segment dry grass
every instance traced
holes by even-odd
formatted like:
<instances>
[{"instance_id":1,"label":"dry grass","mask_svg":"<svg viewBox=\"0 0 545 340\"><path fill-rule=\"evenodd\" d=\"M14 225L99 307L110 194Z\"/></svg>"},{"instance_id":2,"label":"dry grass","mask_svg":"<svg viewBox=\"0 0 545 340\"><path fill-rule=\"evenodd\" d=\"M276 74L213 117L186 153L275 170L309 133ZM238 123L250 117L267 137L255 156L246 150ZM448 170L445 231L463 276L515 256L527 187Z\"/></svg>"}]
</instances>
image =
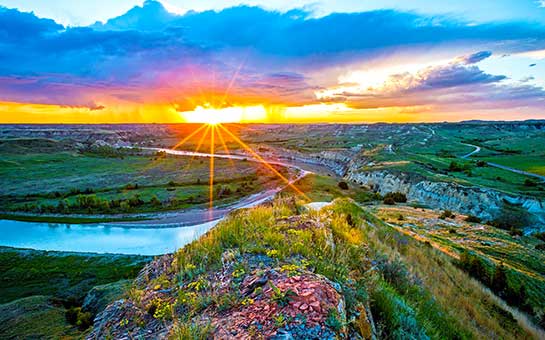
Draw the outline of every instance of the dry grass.
<instances>
[{"instance_id":1,"label":"dry grass","mask_svg":"<svg viewBox=\"0 0 545 340\"><path fill-rule=\"evenodd\" d=\"M413 233L402 234L400 230L377 219L375 225L368 228L369 242L374 244L375 249L379 249L393 257L398 255L407 264L411 273L419 277L438 302L450 315L456 319L476 337L481 339L500 338L508 339L519 338L543 338L543 332L533 326L525 315L509 307L488 289L453 264L451 258L442 252L441 245L437 249L422 242L425 238L413 239L411 234L418 235ZM399 243L399 235L406 235L404 241Z\"/></svg>"}]
</instances>

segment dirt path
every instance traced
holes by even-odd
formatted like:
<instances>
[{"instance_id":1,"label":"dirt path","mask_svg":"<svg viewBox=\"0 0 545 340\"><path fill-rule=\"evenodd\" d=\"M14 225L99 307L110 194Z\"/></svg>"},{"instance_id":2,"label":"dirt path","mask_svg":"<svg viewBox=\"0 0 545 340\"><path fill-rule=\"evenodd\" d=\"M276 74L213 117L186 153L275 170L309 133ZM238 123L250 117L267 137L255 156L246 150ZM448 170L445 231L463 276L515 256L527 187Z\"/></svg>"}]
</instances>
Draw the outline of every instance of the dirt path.
<instances>
[{"instance_id":1,"label":"dirt path","mask_svg":"<svg viewBox=\"0 0 545 340\"><path fill-rule=\"evenodd\" d=\"M545 176L544 176L537 174L524 171L499 164L491 162L485 162L487 165L505 170L515 173L540 179L540 180L545 181ZM462 144L476 148L475 149L475 150L467 154L460 157L466 159L475 154L481 151L481 148L478 146L470 144L462 143Z\"/></svg>"}]
</instances>

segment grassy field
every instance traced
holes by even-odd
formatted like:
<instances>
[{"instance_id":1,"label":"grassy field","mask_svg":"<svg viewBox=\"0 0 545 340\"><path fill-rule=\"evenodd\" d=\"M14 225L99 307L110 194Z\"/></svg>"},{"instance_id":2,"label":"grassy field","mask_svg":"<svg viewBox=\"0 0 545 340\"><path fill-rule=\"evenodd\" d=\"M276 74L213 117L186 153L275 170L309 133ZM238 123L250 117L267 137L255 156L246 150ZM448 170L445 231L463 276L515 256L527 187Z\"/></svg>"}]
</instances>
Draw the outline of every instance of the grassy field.
<instances>
[{"instance_id":1,"label":"grassy field","mask_svg":"<svg viewBox=\"0 0 545 340\"><path fill-rule=\"evenodd\" d=\"M484 275L485 284L489 285L494 275L493 270L501 265L505 266L508 285L512 287L518 293L524 285L526 301L522 301L518 308L526 308L531 315L541 315L545 310L545 301L542 296L545 289L545 252L537 248L543 241L531 236L524 236L515 234L483 224L466 222L463 215L445 219L439 218L440 212L432 210L402 206L391 207L385 206L379 206L376 210L377 216L385 221L398 227L403 232L424 242L429 242L439 249L453 258L459 258L465 251L481 258L486 269ZM478 278L483 280L483 276Z\"/></svg>"},{"instance_id":2,"label":"grassy field","mask_svg":"<svg viewBox=\"0 0 545 340\"><path fill-rule=\"evenodd\" d=\"M532 186L525 184L526 180L536 181L534 178L489 166L479 166L478 161L488 161L509 166L520 170L543 174L545 170L545 133L541 129L513 124L477 123L461 123L457 124L421 124L401 125L393 124L296 126L290 129L271 127L262 131L247 131L246 138L257 145L286 148L300 152L311 154L327 150L352 152L354 159L360 161L361 166L360 171L393 170L411 173L433 181L444 181L490 188L514 195L524 195L542 198L545 194L545 185L539 184ZM475 149L463 143L481 146L481 151L467 159L459 158L471 152ZM456 171L449 169L452 162L460 164L464 169Z\"/></svg>"},{"instance_id":3,"label":"grassy field","mask_svg":"<svg viewBox=\"0 0 545 340\"><path fill-rule=\"evenodd\" d=\"M151 257L115 255L87 255L83 254L26 250L21 250L10 248L0 247L0 303L4 303L28 296L39 295L53 296L65 300L72 300L81 303L87 291L94 286L112 282L127 278L133 278L146 262L150 261Z\"/></svg>"},{"instance_id":4,"label":"grassy field","mask_svg":"<svg viewBox=\"0 0 545 340\"><path fill-rule=\"evenodd\" d=\"M209 160L205 159L172 156L163 154L147 154L136 151L114 156L103 153L79 152L72 150L62 150L67 146L58 142L34 141L42 147L37 154L35 148L25 147L28 141L20 145L20 140L4 141L0 145L2 164L0 171L2 182L0 188L1 210L37 213L58 213L97 214L134 213L187 208L206 204L209 199ZM253 162L215 159L214 194L217 205L225 204L279 183L278 178L263 166ZM280 172L287 176L285 168L277 168Z\"/></svg>"},{"instance_id":5,"label":"grassy field","mask_svg":"<svg viewBox=\"0 0 545 340\"><path fill-rule=\"evenodd\" d=\"M296 187L308 197L311 201L318 202L329 202L339 197L350 197L357 201L362 203L380 199L375 194L350 183L345 182L338 178L328 176L324 176L316 174L310 174L294 183ZM283 194L294 195L301 197L293 188L287 187L282 192ZM346 189L342 189L339 185L340 182L346 183L347 187Z\"/></svg>"},{"instance_id":6,"label":"grassy field","mask_svg":"<svg viewBox=\"0 0 545 340\"><path fill-rule=\"evenodd\" d=\"M51 252L0 247L0 339L17 338L82 338L88 325L79 325L68 317L70 311L78 311L86 295L93 287L134 278L139 271L152 258L141 256L106 255ZM82 313L88 321L94 315Z\"/></svg>"}]
</instances>

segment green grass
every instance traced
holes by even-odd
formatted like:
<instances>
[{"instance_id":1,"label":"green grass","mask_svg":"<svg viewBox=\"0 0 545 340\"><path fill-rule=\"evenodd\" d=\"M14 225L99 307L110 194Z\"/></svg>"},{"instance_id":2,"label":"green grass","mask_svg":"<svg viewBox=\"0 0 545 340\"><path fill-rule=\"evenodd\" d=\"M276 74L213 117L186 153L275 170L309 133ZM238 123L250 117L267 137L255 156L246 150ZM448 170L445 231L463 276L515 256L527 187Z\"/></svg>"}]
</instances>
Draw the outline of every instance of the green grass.
<instances>
[{"instance_id":1,"label":"green grass","mask_svg":"<svg viewBox=\"0 0 545 340\"><path fill-rule=\"evenodd\" d=\"M207 322L206 316L224 304L223 299L230 296L227 308L237 308L246 301L236 293L237 284L229 284L228 291L212 289L214 273L223 269L226 257L233 257L234 265L232 276L241 281L251 272L247 259L253 256L259 256L258 271L266 268L265 263L271 263L280 270L298 271L309 270L322 275L341 286L345 300L349 331L365 335L366 329L359 317L363 306L370 305L380 338L424 338L440 339L457 337L462 339L495 337L512 338L529 336L512 317L495 304L477 282L473 281L443 254L435 249L401 234L350 200L340 199L320 211L306 211L289 197L284 197L269 205L235 212L205 235L177 252L172 280L161 277L144 284L149 287L183 287L173 305L186 312L182 314L172 313L178 324L186 327L196 322ZM317 179L308 183L319 187L332 180ZM150 307L136 298L134 302L144 310ZM329 190L320 195L330 195ZM143 295L135 292L134 297Z\"/></svg>"},{"instance_id":2,"label":"green grass","mask_svg":"<svg viewBox=\"0 0 545 340\"><path fill-rule=\"evenodd\" d=\"M67 224L89 224L111 222L131 221L140 220L146 220L141 218L97 218L73 217L49 216L34 216L28 215L6 214L0 214L0 219L30 222L56 223Z\"/></svg>"},{"instance_id":3,"label":"green grass","mask_svg":"<svg viewBox=\"0 0 545 340\"><path fill-rule=\"evenodd\" d=\"M75 326L69 324L66 319L65 315L66 311L63 306L50 297L46 296L33 296L24 298L8 303L0 304L0 338L7 339L49 339L72 338L80 338L82 335Z\"/></svg>"},{"instance_id":4,"label":"green grass","mask_svg":"<svg viewBox=\"0 0 545 340\"><path fill-rule=\"evenodd\" d=\"M209 160L187 157L144 155L137 152L120 158L105 157L66 151L54 151L39 153L2 153L4 167L0 167L0 177L4 180L0 192L1 200L0 211L93 214L137 213L181 209L205 205L209 200ZM252 162L215 159L214 193L223 188L230 188L231 194L215 198L218 205L228 204L245 196L262 190L266 187L275 185L279 180L269 170ZM102 200L127 200L138 195L144 202L140 205L122 209L118 206L105 209L73 207L79 195L87 196L93 195ZM161 201L160 205L150 203L152 197L156 197ZM71 209L56 209L61 202ZM287 176L286 170L282 168L278 170Z\"/></svg>"},{"instance_id":5,"label":"green grass","mask_svg":"<svg viewBox=\"0 0 545 340\"><path fill-rule=\"evenodd\" d=\"M355 184L347 182L348 190L341 189L338 184L343 179L315 174L309 174L293 184L312 201L321 202L329 202L339 197L350 197L359 202L369 202L378 198L373 193L361 188ZM297 195L293 188L288 187L282 191L284 194Z\"/></svg>"},{"instance_id":6,"label":"green grass","mask_svg":"<svg viewBox=\"0 0 545 340\"><path fill-rule=\"evenodd\" d=\"M71 253L25 250L0 247L0 303L5 303L17 299L34 295L51 295L60 299L81 302L87 291L94 286L117 281L121 279L134 278L138 272L150 258L142 256L108 255L91 255Z\"/></svg>"},{"instance_id":7,"label":"green grass","mask_svg":"<svg viewBox=\"0 0 545 340\"><path fill-rule=\"evenodd\" d=\"M545 176L545 154L538 154L536 155L505 155L501 156L489 157L482 158L487 161L507 166L521 170Z\"/></svg>"},{"instance_id":8,"label":"green grass","mask_svg":"<svg viewBox=\"0 0 545 340\"><path fill-rule=\"evenodd\" d=\"M407 207L381 207L378 211L378 216L388 222L399 226L408 232L416 234L422 240L432 242L449 254L456 256L467 250L483 258L489 265L490 272L502 263L507 267L507 277L513 287L517 288L524 284L527 294L527 300L537 313L541 310L545 310L545 301L542 293L545 289L545 253L534 248L542 242L536 238L530 236L514 237L507 231L485 225L466 223L460 216L455 220L449 220L443 224L434 222L433 218L437 219L438 213L428 210L415 209ZM404 215L404 220L399 222L398 215Z\"/></svg>"}]
</instances>

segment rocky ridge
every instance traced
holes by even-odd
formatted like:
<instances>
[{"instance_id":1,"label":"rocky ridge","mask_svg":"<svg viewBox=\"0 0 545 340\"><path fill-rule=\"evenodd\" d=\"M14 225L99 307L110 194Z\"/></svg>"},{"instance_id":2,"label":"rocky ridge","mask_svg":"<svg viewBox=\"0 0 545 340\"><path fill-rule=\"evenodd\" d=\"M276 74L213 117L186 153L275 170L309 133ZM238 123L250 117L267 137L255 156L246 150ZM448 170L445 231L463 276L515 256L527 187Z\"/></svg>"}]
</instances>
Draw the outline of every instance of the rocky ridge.
<instances>
[{"instance_id":1,"label":"rocky ridge","mask_svg":"<svg viewBox=\"0 0 545 340\"><path fill-rule=\"evenodd\" d=\"M518 197L509 195L490 189L463 186L455 183L437 182L432 182L416 176L411 176L405 173L395 173L387 171L375 171L361 172L350 169L346 175L347 179L360 185L365 185L382 194L390 192L401 192L407 195L408 199L427 205L435 209L452 210L477 216L485 220L492 220L500 214L505 203L523 208L535 217L537 222L545 223L545 201L522 196Z\"/></svg>"}]
</instances>

